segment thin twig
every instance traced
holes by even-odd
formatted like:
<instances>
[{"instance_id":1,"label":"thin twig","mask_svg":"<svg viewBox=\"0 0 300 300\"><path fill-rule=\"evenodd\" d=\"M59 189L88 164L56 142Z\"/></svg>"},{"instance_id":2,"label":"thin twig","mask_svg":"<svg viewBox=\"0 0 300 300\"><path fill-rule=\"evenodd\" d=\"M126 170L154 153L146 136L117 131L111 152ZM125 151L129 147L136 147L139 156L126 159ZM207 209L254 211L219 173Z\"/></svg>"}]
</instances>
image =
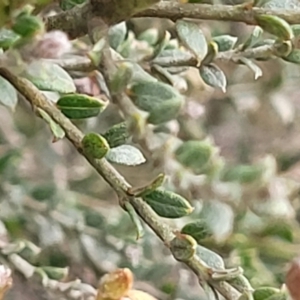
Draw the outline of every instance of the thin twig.
<instances>
[{"instance_id":1,"label":"thin twig","mask_svg":"<svg viewBox=\"0 0 300 300\"><path fill-rule=\"evenodd\" d=\"M184 18L223 21L239 22L251 25L257 25L256 17L260 15L270 15L277 16L285 20L291 24L296 24L300 23L300 10L269 9L257 7L249 7L241 5L220 5L198 4L193 4L189 3L185 4L178 3L171 1L162 1L138 13L133 16L137 18L143 17L162 18L170 19L174 21ZM85 4L87 5L76 7L71 10L46 18L46 24L47 30L62 30L68 34L72 38L80 37L88 33L88 22L92 17L102 19L102 13L98 10L93 10L90 3ZM128 19L131 15L125 14L120 14L117 19L114 14L105 17L105 23L111 26ZM103 11L107 11L107 6L111 5L114 1L106 1Z\"/></svg>"}]
</instances>

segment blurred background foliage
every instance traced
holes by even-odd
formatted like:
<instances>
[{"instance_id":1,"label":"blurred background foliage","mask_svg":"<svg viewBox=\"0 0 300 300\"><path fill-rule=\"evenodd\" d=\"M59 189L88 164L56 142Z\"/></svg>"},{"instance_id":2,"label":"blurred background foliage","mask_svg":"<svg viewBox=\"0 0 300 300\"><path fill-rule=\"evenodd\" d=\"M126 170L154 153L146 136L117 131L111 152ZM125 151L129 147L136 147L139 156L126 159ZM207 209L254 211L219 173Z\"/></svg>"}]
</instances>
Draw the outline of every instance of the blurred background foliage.
<instances>
[{"instance_id":1,"label":"blurred background foliage","mask_svg":"<svg viewBox=\"0 0 300 300\"><path fill-rule=\"evenodd\" d=\"M229 61L217 61L218 65L227 77L227 92L206 85L196 69L191 68L179 74L172 75L172 85L185 96L184 104L177 118L162 124L149 124L142 139L130 141L145 155L146 163L135 167L113 165L134 187L144 186L162 172L168 176L163 186L187 198L195 208L192 214L180 219L164 219L173 226L181 229L189 221L203 220L211 235L200 243L221 255L228 266L241 265L253 287L268 286L280 287L284 282L288 263L299 254L300 234L299 226L300 216L299 190L300 186L300 123L299 66L277 58L256 62L263 74L258 80L254 80L253 72L246 67ZM67 141L63 140L51 144L52 136L44 121L33 116L31 108L20 98L17 106L1 107L0 138L0 239L14 241L28 240L41 248L38 254L29 246L20 255L36 266L69 267L68 281L79 277L83 282L96 286L101 275L119 268L130 268L136 277L135 286L148 292L159 299L183 299L187 300L206 299L194 275L179 263L175 261L164 246L145 225L145 237L137 241L134 227L128 215L119 207L116 195ZM111 46L127 60L141 60L152 53L165 30L170 32L170 47L179 47L172 21L153 19L132 19L111 33ZM222 35L237 37L238 44L244 43L255 27L240 24L209 21L197 21L207 39ZM104 133L112 126L124 120L115 104L110 104L97 118L73 121L82 131ZM33 284L29 286L20 274L14 273L14 284L6 299L53 299L46 292ZM96 72L77 71L70 71L78 92L96 96L103 93ZM206 170L198 169L189 149L177 149L181 142L204 141L211 152L210 165ZM85 38L72 41L70 48L63 58L83 56L91 47ZM47 15L60 11L59 4L54 2L43 7L40 13ZM64 10L69 8L71 1L62 1ZM238 1L217 1L226 4L238 4ZM51 97L57 100L57 93L46 92ZM193 3L210 3L210 1L189 1ZM297 1L291 1L289 5L299 5ZM3 48L3 56L11 49ZM263 39L270 38L265 33Z\"/></svg>"}]
</instances>

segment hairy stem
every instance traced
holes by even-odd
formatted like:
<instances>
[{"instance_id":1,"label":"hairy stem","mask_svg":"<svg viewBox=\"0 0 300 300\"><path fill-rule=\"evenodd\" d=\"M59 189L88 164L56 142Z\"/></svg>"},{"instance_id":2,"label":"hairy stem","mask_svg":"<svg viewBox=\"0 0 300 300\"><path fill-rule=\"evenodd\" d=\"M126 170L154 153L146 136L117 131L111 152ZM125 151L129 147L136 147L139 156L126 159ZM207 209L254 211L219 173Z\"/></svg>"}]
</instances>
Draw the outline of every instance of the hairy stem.
<instances>
[{"instance_id":1,"label":"hairy stem","mask_svg":"<svg viewBox=\"0 0 300 300\"><path fill-rule=\"evenodd\" d=\"M163 18L170 19L174 21L184 18L210 20L240 22L250 25L257 25L256 17L263 14L277 16L285 20L291 24L298 24L300 19L300 10L269 9L257 7L248 7L241 5L223 5L193 4L189 3L183 4L170 1L162 1L154 5L151 5L159 1L153 0L134 0L141 6L137 7L128 6L125 2L135 2L127 0L112 1L102 0L94 0L82 6L75 7L71 10L49 17L46 21L47 30L52 30L56 29L65 31L72 38L76 38L88 33L88 21L97 18L109 26L114 25L122 21L127 20L132 16L137 18L144 17Z\"/></svg>"}]
</instances>

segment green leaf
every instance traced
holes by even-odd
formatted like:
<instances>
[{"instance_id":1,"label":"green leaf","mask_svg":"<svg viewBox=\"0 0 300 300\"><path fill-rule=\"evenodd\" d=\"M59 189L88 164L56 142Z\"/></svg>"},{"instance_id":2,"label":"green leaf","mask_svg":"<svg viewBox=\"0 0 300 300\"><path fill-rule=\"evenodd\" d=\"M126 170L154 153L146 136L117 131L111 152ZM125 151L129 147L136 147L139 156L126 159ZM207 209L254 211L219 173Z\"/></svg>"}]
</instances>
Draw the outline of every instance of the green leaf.
<instances>
[{"instance_id":1,"label":"green leaf","mask_svg":"<svg viewBox=\"0 0 300 300\"><path fill-rule=\"evenodd\" d=\"M39 108L38 107L38 111L42 118L49 124L51 131L54 136L54 141L56 141L60 139L64 138L65 134L64 130L62 129L60 125L55 122L45 111Z\"/></svg>"},{"instance_id":2,"label":"green leaf","mask_svg":"<svg viewBox=\"0 0 300 300\"><path fill-rule=\"evenodd\" d=\"M298 0L261 0L257 0L259 6L264 8L271 9L283 9L287 10L298 9L300 8L300 4Z\"/></svg>"},{"instance_id":3,"label":"green leaf","mask_svg":"<svg viewBox=\"0 0 300 300\"><path fill-rule=\"evenodd\" d=\"M56 103L57 107L61 110L64 115L71 119L79 119L88 118L96 116L105 109L106 103L102 101L97 98L89 96L82 94L69 94L61 97Z\"/></svg>"},{"instance_id":4,"label":"green leaf","mask_svg":"<svg viewBox=\"0 0 300 300\"><path fill-rule=\"evenodd\" d=\"M89 133L84 136L84 137L82 141L82 145L85 152L86 153L90 156L96 159L100 159L104 157L108 152L110 148L106 140L100 135L96 133Z\"/></svg>"},{"instance_id":5,"label":"green leaf","mask_svg":"<svg viewBox=\"0 0 300 300\"><path fill-rule=\"evenodd\" d=\"M148 203L157 214L162 217L169 218L180 218L189 214L193 211L193 207L189 203L188 201L181 196L172 192L161 189L158 189L148 194L143 197L144 201Z\"/></svg>"},{"instance_id":6,"label":"green leaf","mask_svg":"<svg viewBox=\"0 0 300 300\"><path fill-rule=\"evenodd\" d=\"M208 49L207 54L203 60L201 64L202 66L204 65L208 65L214 60L218 53L219 52L218 45L215 41L210 41L210 43L208 45Z\"/></svg>"},{"instance_id":7,"label":"green leaf","mask_svg":"<svg viewBox=\"0 0 300 300\"><path fill-rule=\"evenodd\" d=\"M209 227L208 227L206 222L202 220L199 220L194 222L186 224L181 230L181 233L186 234L191 236L199 243L204 239L212 236L212 232Z\"/></svg>"},{"instance_id":8,"label":"green leaf","mask_svg":"<svg viewBox=\"0 0 300 300\"><path fill-rule=\"evenodd\" d=\"M198 245L197 244L196 252L197 256L203 261L211 268L216 269L225 269L225 265L223 260L221 256L220 256L216 253L202 246Z\"/></svg>"},{"instance_id":9,"label":"green leaf","mask_svg":"<svg viewBox=\"0 0 300 300\"><path fill-rule=\"evenodd\" d=\"M241 183L250 183L252 182L260 179L263 173L263 169L262 166L254 165L237 165L239 166L225 168L223 173L222 176L222 180L227 181L237 181Z\"/></svg>"},{"instance_id":10,"label":"green leaf","mask_svg":"<svg viewBox=\"0 0 300 300\"><path fill-rule=\"evenodd\" d=\"M173 255L176 260L185 262L192 258L196 252L197 244L196 242L191 236L183 234L177 233L175 238L170 242L170 249Z\"/></svg>"},{"instance_id":11,"label":"green leaf","mask_svg":"<svg viewBox=\"0 0 300 300\"><path fill-rule=\"evenodd\" d=\"M183 98L175 89L168 85L160 82L141 82L133 85L130 91L130 96L134 103L137 107L148 112L149 113L148 122L154 124L158 124L166 122L176 118L182 106L183 102Z\"/></svg>"},{"instance_id":12,"label":"green leaf","mask_svg":"<svg viewBox=\"0 0 300 300\"><path fill-rule=\"evenodd\" d=\"M256 20L258 25L264 30L278 37L279 39L284 40L291 40L294 36L293 31L289 24L284 20L276 16L272 15L259 15L255 17Z\"/></svg>"},{"instance_id":13,"label":"green leaf","mask_svg":"<svg viewBox=\"0 0 300 300\"><path fill-rule=\"evenodd\" d=\"M20 14L16 19L13 25L12 26L13 31L23 37L31 37L36 34L44 31L44 24L41 18L40 18L36 16L25 14Z\"/></svg>"},{"instance_id":14,"label":"green leaf","mask_svg":"<svg viewBox=\"0 0 300 300\"><path fill-rule=\"evenodd\" d=\"M201 77L206 84L215 88L219 88L224 92L226 92L227 81L225 75L221 69L217 66L214 64L210 64L208 65L204 65L200 67L199 72Z\"/></svg>"},{"instance_id":15,"label":"green leaf","mask_svg":"<svg viewBox=\"0 0 300 300\"><path fill-rule=\"evenodd\" d=\"M95 67L98 67L101 61L102 55L102 53L107 43L106 39L104 38L100 38L93 47L92 50L87 53L87 57L88 56Z\"/></svg>"},{"instance_id":16,"label":"green leaf","mask_svg":"<svg viewBox=\"0 0 300 300\"><path fill-rule=\"evenodd\" d=\"M65 11L68 10L69 10L76 6L76 5L84 3L87 0L63 0L59 1L60 8Z\"/></svg>"},{"instance_id":17,"label":"green leaf","mask_svg":"<svg viewBox=\"0 0 300 300\"><path fill-rule=\"evenodd\" d=\"M177 49L167 49L163 51L153 60L153 64L155 64L159 65L163 67L169 67L175 65L177 65L186 66L188 62L194 59L192 54L186 51L184 51Z\"/></svg>"},{"instance_id":18,"label":"green leaf","mask_svg":"<svg viewBox=\"0 0 300 300\"><path fill-rule=\"evenodd\" d=\"M152 59L158 56L167 46L170 40L171 34L167 31L166 31L162 39L158 43L155 47L153 52Z\"/></svg>"},{"instance_id":19,"label":"green leaf","mask_svg":"<svg viewBox=\"0 0 300 300\"><path fill-rule=\"evenodd\" d=\"M202 174L203 170L210 160L215 150L212 144L207 140L203 141L189 141L185 142L179 146L175 152L175 156L178 161L183 165L188 168L192 169L196 174Z\"/></svg>"},{"instance_id":20,"label":"green leaf","mask_svg":"<svg viewBox=\"0 0 300 300\"><path fill-rule=\"evenodd\" d=\"M260 68L251 60L244 57L240 57L242 58L239 58L239 62L247 66L250 70L254 72L254 79L256 80L260 77L262 76L262 72L261 68Z\"/></svg>"},{"instance_id":21,"label":"green leaf","mask_svg":"<svg viewBox=\"0 0 300 300\"><path fill-rule=\"evenodd\" d=\"M159 40L159 31L155 28L151 28L142 32L137 38L137 39L141 41L145 41L151 46L153 46L157 44Z\"/></svg>"},{"instance_id":22,"label":"green leaf","mask_svg":"<svg viewBox=\"0 0 300 300\"><path fill-rule=\"evenodd\" d=\"M13 150L6 152L4 155L0 156L0 174L3 174L6 170L9 167L13 167L17 164L16 163L21 156L21 154L16 150Z\"/></svg>"},{"instance_id":23,"label":"green leaf","mask_svg":"<svg viewBox=\"0 0 300 300\"><path fill-rule=\"evenodd\" d=\"M145 162L146 160L140 150L132 146L128 145L122 145L117 147L110 149L106 156L107 160L114 163L130 166L134 166L139 165Z\"/></svg>"},{"instance_id":24,"label":"green leaf","mask_svg":"<svg viewBox=\"0 0 300 300\"><path fill-rule=\"evenodd\" d=\"M118 24L111 27L108 32L108 36L109 44L113 49L117 50L120 45L124 42L126 35L127 30L126 23L127 22L122 22Z\"/></svg>"},{"instance_id":25,"label":"green leaf","mask_svg":"<svg viewBox=\"0 0 300 300\"><path fill-rule=\"evenodd\" d=\"M280 293L280 290L275 288L269 287L261 287L257 289L253 292L253 294L254 300L264 300L268 299L272 296Z\"/></svg>"},{"instance_id":26,"label":"green leaf","mask_svg":"<svg viewBox=\"0 0 300 300\"><path fill-rule=\"evenodd\" d=\"M1 47L4 51L5 50L9 48L14 45L14 44L20 37L21 36L17 34L13 31L5 28L1 28L0 31L0 49Z\"/></svg>"},{"instance_id":27,"label":"green leaf","mask_svg":"<svg viewBox=\"0 0 300 300\"><path fill-rule=\"evenodd\" d=\"M137 240L139 240L142 236L143 238L144 232L143 227L140 219L133 207L128 201L125 201L124 205L126 210L128 213L132 221L135 226L137 234Z\"/></svg>"},{"instance_id":28,"label":"green leaf","mask_svg":"<svg viewBox=\"0 0 300 300\"><path fill-rule=\"evenodd\" d=\"M129 135L126 122L122 122L122 123L117 124L108 129L103 135L104 138L106 139L110 146L110 148L113 148L122 145L126 143L129 137Z\"/></svg>"},{"instance_id":29,"label":"green leaf","mask_svg":"<svg viewBox=\"0 0 300 300\"><path fill-rule=\"evenodd\" d=\"M55 91L61 93L74 93L76 90L75 84L70 76L64 69L59 66L55 64L43 61L39 61L38 60L29 64L25 72L25 77L31 81L35 86L41 90L48 91Z\"/></svg>"},{"instance_id":30,"label":"green leaf","mask_svg":"<svg viewBox=\"0 0 300 300\"><path fill-rule=\"evenodd\" d=\"M300 64L300 49L295 49L291 51L288 56L282 57L285 61L286 61L297 64Z\"/></svg>"},{"instance_id":31,"label":"green leaf","mask_svg":"<svg viewBox=\"0 0 300 300\"><path fill-rule=\"evenodd\" d=\"M231 285L235 288L240 292L242 293L246 293L247 294L248 292L252 294L250 295L252 296L253 289L248 279L243 275L240 275L235 278L230 280L229 283ZM253 297L250 297L245 299L253 300Z\"/></svg>"},{"instance_id":32,"label":"green leaf","mask_svg":"<svg viewBox=\"0 0 300 300\"><path fill-rule=\"evenodd\" d=\"M157 82L157 80L156 78L152 76L147 72L137 63L132 63L132 69L133 73L132 78L132 83L136 83L147 82Z\"/></svg>"},{"instance_id":33,"label":"green leaf","mask_svg":"<svg viewBox=\"0 0 300 300\"><path fill-rule=\"evenodd\" d=\"M47 274L47 275L50 279L57 280L61 280L65 279L68 275L69 273L69 269L68 267L64 268L55 267L45 266L40 268Z\"/></svg>"},{"instance_id":34,"label":"green leaf","mask_svg":"<svg viewBox=\"0 0 300 300\"><path fill-rule=\"evenodd\" d=\"M117 68L111 79L109 86L112 93L113 94L117 94L123 92L126 88L127 86L130 82L133 75L132 65L128 63L124 62L117 66Z\"/></svg>"},{"instance_id":35,"label":"green leaf","mask_svg":"<svg viewBox=\"0 0 300 300\"><path fill-rule=\"evenodd\" d=\"M295 37L296 37L300 36L300 24L293 24L295 25L291 25L291 27L293 31Z\"/></svg>"},{"instance_id":36,"label":"green leaf","mask_svg":"<svg viewBox=\"0 0 300 300\"><path fill-rule=\"evenodd\" d=\"M263 32L262 28L258 26L256 26L250 36L243 45L242 48L242 50L244 50L248 48L251 48L257 44L261 37Z\"/></svg>"},{"instance_id":37,"label":"green leaf","mask_svg":"<svg viewBox=\"0 0 300 300\"><path fill-rule=\"evenodd\" d=\"M201 62L206 55L207 53L207 43L204 35L197 24L190 22L180 20L176 22L176 30L178 34L178 36L183 45L193 53L196 57L199 62Z\"/></svg>"},{"instance_id":38,"label":"green leaf","mask_svg":"<svg viewBox=\"0 0 300 300\"><path fill-rule=\"evenodd\" d=\"M276 220L276 222L273 222L267 225L266 226L259 234L261 235L259 236L275 236L281 238L281 239L286 241L292 243L294 238L292 237L294 236L292 226L283 221Z\"/></svg>"},{"instance_id":39,"label":"green leaf","mask_svg":"<svg viewBox=\"0 0 300 300\"><path fill-rule=\"evenodd\" d=\"M155 64L154 63L151 67L151 73L161 81L165 83L169 84L172 86L174 85L174 81L173 77L167 70L167 69Z\"/></svg>"},{"instance_id":40,"label":"green leaf","mask_svg":"<svg viewBox=\"0 0 300 300\"><path fill-rule=\"evenodd\" d=\"M18 100L17 95L17 93L14 87L5 79L1 76L0 77L0 104L10 108L10 109L14 110Z\"/></svg>"},{"instance_id":41,"label":"green leaf","mask_svg":"<svg viewBox=\"0 0 300 300\"><path fill-rule=\"evenodd\" d=\"M223 35L219 36L213 37L213 41L218 45L218 51L221 52L227 51L233 49L236 44L236 43L238 39L237 37L229 35Z\"/></svg>"},{"instance_id":42,"label":"green leaf","mask_svg":"<svg viewBox=\"0 0 300 300\"><path fill-rule=\"evenodd\" d=\"M141 197L145 196L150 193L159 188L163 184L165 177L165 175L163 174L159 174L152 182L143 187L129 189L128 193L131 195L133 195L136 197Z\"/></svg>"}]
</instances>

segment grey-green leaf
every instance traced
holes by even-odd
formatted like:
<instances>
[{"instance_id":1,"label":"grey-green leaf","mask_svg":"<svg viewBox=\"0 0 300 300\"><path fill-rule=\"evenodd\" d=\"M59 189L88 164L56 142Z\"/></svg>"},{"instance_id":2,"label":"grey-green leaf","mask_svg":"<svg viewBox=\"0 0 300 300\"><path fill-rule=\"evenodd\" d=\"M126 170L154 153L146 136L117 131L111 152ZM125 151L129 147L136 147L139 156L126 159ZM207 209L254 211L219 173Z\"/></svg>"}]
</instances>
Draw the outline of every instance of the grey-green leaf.
<instances>
[{"instance_id":1,"label":"grey-green leaf","mask_svg":"<svg viewBox=\"0 0 300 300\"><path fill-rule=\"evenodd\" d=\"M54 136L54 141L64 138L65 134L64 130L62 129L60 125L55 122L45 111L39 108L38 107L38 111L42 118L49 124L51 131Z\"/></svg>"},{"instance_id":2,"label":"grey-green leaf","mask_svg":"<svg viewBox=\"0 0 300 300\"><path fill-rule=\"evenodd\" d=\"M172 87L168 85L161 82L141 82L133 85L130 91L130 96L136 106L141 109L149 113L148 122L154 124L158 124L166 122L176 118L182 106L183 102L183 97Z\"/></svg>"},{"instance_id":3,"label":"grey-green leaf","mask_svg":"<svg viewBox=\"0 0 300 300\"><path fill-rule=\"evenodd\" d=\"M188 201L181 196L175 193L167 191L160 188L148 194L143 197L144 201L146 201L159 216L167 218L179 218L185 216L189 214L193 211L193 207L189 203Z\"/></svg>"},{"instance_id":4,"label":"grey-green leaf","mask_svg":"<svg viewBox=\"0 0 300 300\"><path fill-rule=\"evenodd\" d=\"M1 104L14 110L15 107L17 103L17 93L14 87L5 79L1 76L0 77L0 104Z\"/></svg>"},{"instance_id":5,"label":"grey-green leaf","mask_svg":"<svg viewBox=\"0 0 300 300\"><path fill-rule=\"evenodd\" d=\"M244 57L241 57L239 60L241 63L246 65L250 70L254 72L254 76L255 80L262 76L262 72L261 68L256 65L253 61Z\"/></svg>"},{"instance_id":6,"label":"grey-green leaf","mask_svg":"<svg viewBox=\"0 0 300 300\"><path fill-rule=\"evenodd\" d=\"M109 43L112 48L116 50L122 42L124 42L126 34L127 29L126 24L126 22L122 22L118 24L113 26L109 29L108 36Z\"/></svg>"},{"instance_id":7,"label":"grey-green leaf","mask_svg":"<svg viewBox=\"0 0 300 300\"><path fill-rule=\"evenodd\" d=\"M100 135L96 133L87 133L82 140L82 145L85 153L94 158L99 159L103 158L108 152L110 148L105 138Z\"/></svg>"},{"instance_id":8,"label":"grey-green leaf","mask_svg":"<svg viewBox=\"0 0 300 300\"><path fill-rule=\"evenodd\" d=\"M108 129L103 135L104 138L106 139L110 146L112 148L125 144L129 137L129 135L127 127L126 122L122 122L122 123L117 124Z\"/></svg>"},{"instance_id":9,"label":"grey-green leaf","mask_svg":"<svg viewBox=\"0 0 300 300\"><path fill-rule=\"evenodd\" d=\"M175 154L176 159L183 165L188 168L192 169L196 174L201 174L205 168L213 154L215 150L212 144L208 141L202 141L192 140L183 143L176 149Z\"/></svg>"},{"instance_id":10,"label":"grey-green leaf","mask_svg":"<svg viewBox=\"0 0 300 300\"><path fill-rule=\"evenodd\" d=\"M210 267L216 269L224 269L225 267L224 261L223 260L221 256L220 256L216 253L202 246L198 245L196 249L196 253L199 258L203 261Z\"/></svg>"},{"instance_id":11,"label":"grey-green leaf","mask_svg":"<svg viewBox=\"0 0 300 300\"><path fill-rule=\"evenodd\" d=\"M257 289L256 289L253 294L254 300L265 300L272 296L280 293L280 290L272 287L261 287Z\"/></svg>"},{"instance_id":12,"label":"grey-green leaf","mask_svg":"<svg viewBox=\"0 0 300 300\"><path fill-rule=\"evenodd\" d=\"M199 244L201 240L202 240L213 235L213 234L206 222L203 220L200 220L186 224L181 230L181 233L189 235L193 237Z\"/></svg>"},{"instance_id":13,"label":"grey-green leaf","mask_svg":"<svg viewBox=\"0 0 300 300\"><path fill-rule=\"evenodd\" d=\"M227 84L226 76L220 68L214 64L211 64L207 65L201 66L199 72L201 77L206 84L215 88L219 88L224 92L226 92L226 88Z\"/></svg>"},{"instance_id":14,"label":"grey-green leaf","mask_svg":"<svg viewBox=\"0 0 300 300\"><path fill-rule=\"evenodd\" d=\"M256 26L253 31L249 37L243 45L242 49L245 50L247 48L251 48L256 45L256 44L260 39L261 36L263 32L262 28L258 26Z\"/></svg>"},{"instance_id":15,"label":"grey-green leaf","mask_svg":"<svg viewBox=\"0 0 300 300\"><path fill-rule=\"evenodd\" d=\"M0 48L2 48L5 50L12 46L20 37L20 35L19 35L13 31L5 28L1 28L0 31Z\"/></svg>"},{"instance_id":16,"label":"grey-green leaf","mask_svg":"<svg viewBox=\"0 0 300 300\"><path fill-rule=\"evenodd\" d=\"M117 147L110 149L106 155L107 160L114 163L130 166L134 166L139 165L143 163L145 163L146 160L140 150L130 145L122 145Z\"/></svg>"},{"instance_id":17,"label":"grey-green leaf","mask_svg":"<svg viewBox=\"0 0 300 300\"><path fill-rule=\"evenodd\" d=\"M170 249L175 259L179 261L187 261L193 257L196 251L197 245L196 241L190 236L188 235L177 233L175 238L170 242Z\"/></svg>"},{"instance_id":18,"label":"grey-green leaf","mask_svg":"<svg viewBox=\"0 0 300 300\"><path fill-rule=\"evenodd\" d=\"M291 51L288 56L282 57L285 61L286 61L297 64L300 64L300 49L295 49Z\"/></svg>"},{"instance_id":19,"label":"grey-green leaf","mask_svg":"<svg viewBox=\"0 0 300 300\"><path fill-rule=\"evenodd\" d=\"M25 77L28 79L41 90L48 91L54 91L62 93L74 93L76 90L75 84L70 76L64 69L57 65L52 63L38 60L31 63L28 67L25 72Z\"/></svg>"},{"instance_id":20,"label":"grey-green leaf","mask_svg":"<svg viewBox=\"0 0 300 300\"><path fill-rule=\"evenodd\" d=\"M220 52L227 51L233 49L236 44L236 43L238 39L237 37L229 35L223 35L219 36L213 37L213 41L218 45L218 51Z\"/></svg>"},{"instance_id":21,"label":"grey-green leaf","mask_svg":"<svg viewBox=\"0 0 300 300\"><path fill-rule=\"evenodd\" d=\"M176 30L178 34L178 36L183 45L193 53L197 58L200 63L205 56L206 56L207 52L207 43L204 35L198 25L194 23L181 20L180 20L176 22Z\"/></svg>"}]
</instances>

